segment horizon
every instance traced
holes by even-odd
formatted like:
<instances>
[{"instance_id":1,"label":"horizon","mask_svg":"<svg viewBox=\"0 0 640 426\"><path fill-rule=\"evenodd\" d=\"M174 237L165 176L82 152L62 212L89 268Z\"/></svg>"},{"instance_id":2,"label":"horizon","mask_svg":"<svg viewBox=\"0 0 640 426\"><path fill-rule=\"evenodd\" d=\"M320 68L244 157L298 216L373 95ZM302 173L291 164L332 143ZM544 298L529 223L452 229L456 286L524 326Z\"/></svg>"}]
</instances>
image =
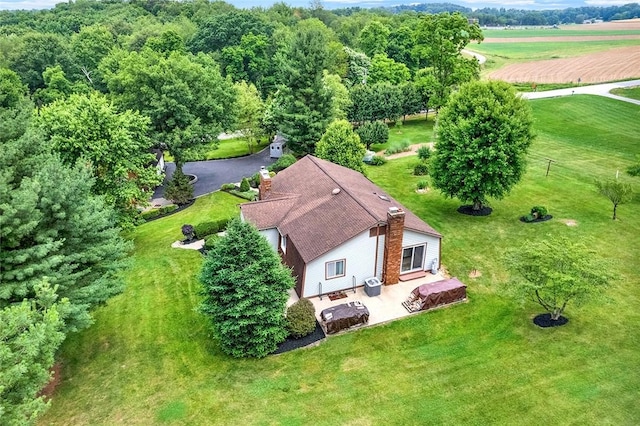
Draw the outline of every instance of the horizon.
<instances>
[{"instance_id":1,"label":"horizon","mask_svg":"<svg viewBox=\"0 0 640 426\"><path fill-rule=\"evenodd\" d=\"M371 8L418 4L443 3L449 3L472 9L493 8L528 10L558 10L581 7L597 7L620 6L637 2L622 0L515 0L510 1L498 0L461 0L448 2L442 1L430 1L374 0L334 0L330 1L322 1L323 7L329 10L352 7ZM52 8L57 4L67 2L55 0L0 0L0 10L39 10ZM269 8L279 0L230 0L226 2L238 8L245 8L260 7ZM309 8L311 3L309 0L292 0L284 2L290 6Z\"/></svg>"}]
</instances>

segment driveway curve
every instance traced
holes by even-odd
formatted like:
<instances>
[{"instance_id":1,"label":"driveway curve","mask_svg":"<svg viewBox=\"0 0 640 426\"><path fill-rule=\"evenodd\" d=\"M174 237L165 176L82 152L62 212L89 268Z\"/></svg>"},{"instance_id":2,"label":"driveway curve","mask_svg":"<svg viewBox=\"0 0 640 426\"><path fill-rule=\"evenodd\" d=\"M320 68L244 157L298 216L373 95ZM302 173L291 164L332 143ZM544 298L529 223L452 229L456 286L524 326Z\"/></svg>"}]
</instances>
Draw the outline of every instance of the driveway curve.
<instances>
[{"instance_id":1,"label":"driveway curve","mask_svg":"<svg viewBox=\"0 0 640 426\"><path fill-rule=\"evenodd\" d=\"M640 86L640 80L632 80L628 81L624 81L611 83L582 86L547 91L533 92L525 92L521 93L521 96L526 99L536 99L566 96L570 96L574 94L587 94L603 96L630 103L640 105L640 100L620 96L610 93L610 91L616 88L627 88Z\"/></svg>"},{"instance_id":2,"label":"driveway curve","mask_svg":"<svg viewBox=\"0 0 640 426\"><path fill-rule=\"evenodd\" d=\"M194 196L198 197L218 190L222 184L240 182L243 177L250 177L260 170L261 166L268 166L277 160L270 158L270 150L267 148L260 152L252 155L230 159L189 162L184 165L183 169L184 173L196 175L198 179L194 186ZM175 164L171 162L166 164L166 168L165 179L162 185L156 189L153 195L154 199L163 198L164 190L166 184L171 178L175 170Z\"/></svg>"}]
</instances>

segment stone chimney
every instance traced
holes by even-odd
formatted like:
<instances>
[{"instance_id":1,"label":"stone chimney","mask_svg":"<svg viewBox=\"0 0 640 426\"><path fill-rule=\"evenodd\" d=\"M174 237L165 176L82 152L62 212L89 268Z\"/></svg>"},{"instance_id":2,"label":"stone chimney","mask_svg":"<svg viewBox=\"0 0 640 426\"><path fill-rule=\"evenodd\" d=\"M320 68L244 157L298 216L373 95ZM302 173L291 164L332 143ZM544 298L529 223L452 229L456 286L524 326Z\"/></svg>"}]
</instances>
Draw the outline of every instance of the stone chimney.
<instances>
[{"instance_id":1,"label":"stone chimney","mask_svg":"<svg viewBox=\"0 0 640 426\"><path fill-rule=\"evenodd\" d=\"M271 177L268 170L262 165L260 172L259 171L260 176L259 191L259 200L262 200L268 198L268 194L271 189L271 183L272 185Z\"/></svg>"},{"instance_id":2,"label":"stone chimney","mask_svg":"<svg viewBox=\"0 0 640 426\"><path fill-rule=\"evenodd\" d=\"M396 207L390 207L387 213L387 224L385 238L383 267L382 274L382 280L385 285L397 284L399 280L402 256L402 247L403 235L405 216L405 212Z\"/></svg>"}]
</instances>

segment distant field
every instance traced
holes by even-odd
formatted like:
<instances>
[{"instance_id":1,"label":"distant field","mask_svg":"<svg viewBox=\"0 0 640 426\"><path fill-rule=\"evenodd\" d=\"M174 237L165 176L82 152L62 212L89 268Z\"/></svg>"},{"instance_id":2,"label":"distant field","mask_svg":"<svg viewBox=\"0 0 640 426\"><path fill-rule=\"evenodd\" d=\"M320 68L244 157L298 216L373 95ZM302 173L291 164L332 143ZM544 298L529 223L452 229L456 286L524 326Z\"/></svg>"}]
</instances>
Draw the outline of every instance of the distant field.
<instances>
[{"instance_id":1,"label":"distant field","mask_svg":"<svg viewBox=\"0 0 640 426\"><path fill-rule=\"evenodd\" d=\"M468 49L482 54L486 56L495 56L509 60L511 63L560 58L574 57L592 53L606 51L616 47L640 46L640 38L636 40L617 40L578 42L565 41L559 42L527 42L525 38L519 43L470 44Z\"/></svg>"},{"instance_id":2,"label":"distant field","mask_svg":"<svg viewBox=\"0 0 640 426\"><path fill-rule=\"evenodd\" d=\"M640 24L638 29L616 30L589 30L579 29L575 26L569 27L561 27L561 29L533 29L511 30L483 30L484 39L515 38L548 37L586 36L621 36L640 35Z\"/></svg>"}]
</instances>

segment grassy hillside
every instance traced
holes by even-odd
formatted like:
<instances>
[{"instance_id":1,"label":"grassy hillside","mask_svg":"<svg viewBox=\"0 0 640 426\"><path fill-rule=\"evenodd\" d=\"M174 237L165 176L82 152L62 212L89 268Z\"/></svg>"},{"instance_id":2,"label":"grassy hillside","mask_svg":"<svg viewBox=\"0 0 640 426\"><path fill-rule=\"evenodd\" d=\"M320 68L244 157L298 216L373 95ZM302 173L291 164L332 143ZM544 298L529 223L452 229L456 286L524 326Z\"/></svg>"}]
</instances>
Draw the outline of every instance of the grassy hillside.
<instances>
[{"instance_id":1,"label":"grassy hillside","mask_svg":"<svg viewBox=\"0 0 640 426\"><path fill-rule=\"evenodd\" d=\"M460 202L444 198L435 191L420 195L414 191L417 178L410 175L416 158L403 158L367 170L368 176L443 233L443 263L468 286L469 303L334 337L315 347L257 360L233 360L223 355L210 335L205 319L195 311L199 299L197 277L202 260L197 252L169 248L170 243L180 238L180 225L235 214L237 199L216 192L183 212L139 227L134 233L135 249L126 291L96 312L96 325L66 341L60 355L64 378L41 425L255 424L320 425L431 424L639 424L640 412L637 401L640 376L633 373L640 363L640 297L637 290L640 272L636 246L640 236L639 202L619 207L619 221L610 220L611 204L596 194L591 181L597 176L607 176L631 163L634 154L640 153L638 107L609 99L577 96L569 98L532 101L539 136L532 149L530 165L524 180L507 199L491 202L495 212L489 217L469 217L455 213ZM534 304L519 305L503 295L503 286L509 282L503 252L550 233L590 240L601 256L615 261L620 279L612 283L607 302L577 308L570 305L566 313L571 322L558 329L538 329L530 319L542 309ZM553 221L526 225L517 219L537 203L549 207ZM547 155L557 161L545 178ZM466 275L477 268L483 276L472 280ZM574 219L578 225L569 228L562 219Z\"/></svg>"}]
</instances>

